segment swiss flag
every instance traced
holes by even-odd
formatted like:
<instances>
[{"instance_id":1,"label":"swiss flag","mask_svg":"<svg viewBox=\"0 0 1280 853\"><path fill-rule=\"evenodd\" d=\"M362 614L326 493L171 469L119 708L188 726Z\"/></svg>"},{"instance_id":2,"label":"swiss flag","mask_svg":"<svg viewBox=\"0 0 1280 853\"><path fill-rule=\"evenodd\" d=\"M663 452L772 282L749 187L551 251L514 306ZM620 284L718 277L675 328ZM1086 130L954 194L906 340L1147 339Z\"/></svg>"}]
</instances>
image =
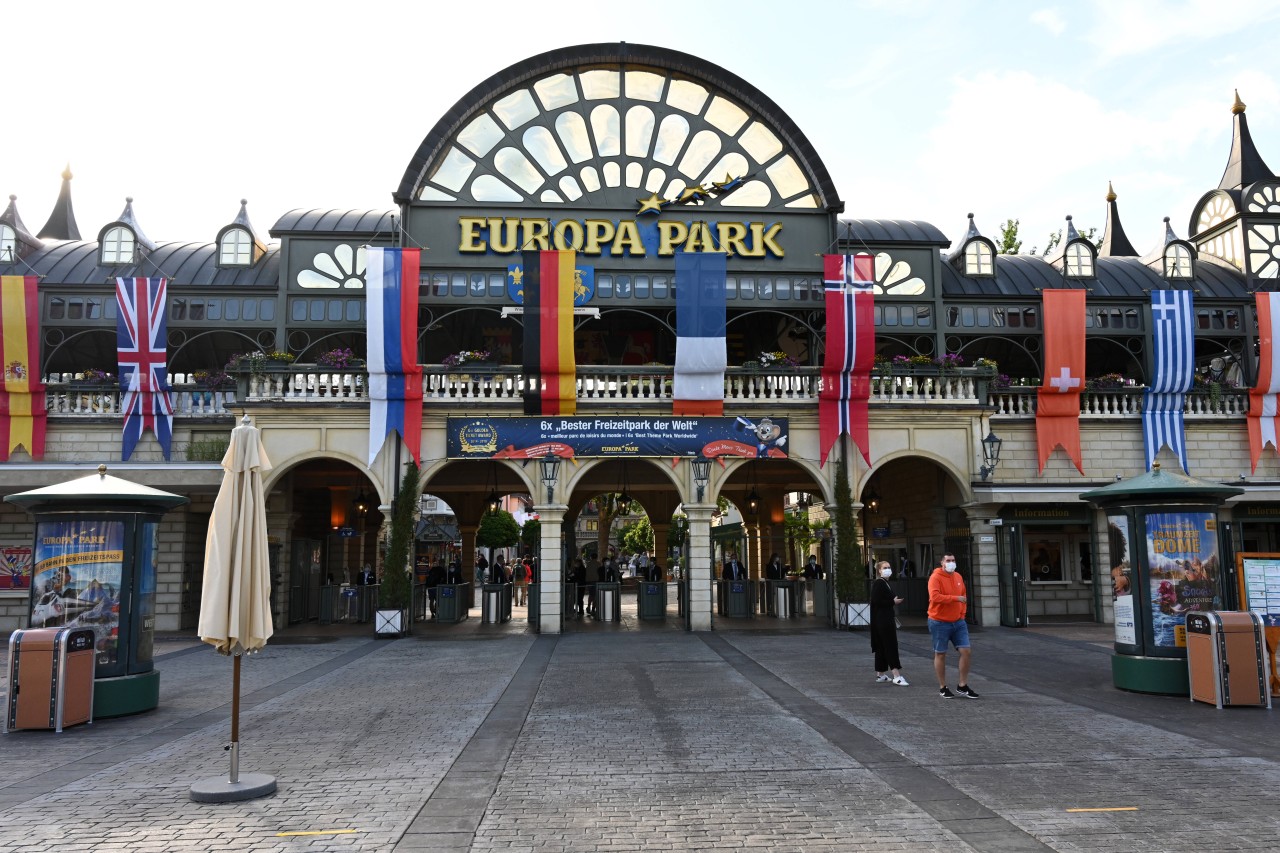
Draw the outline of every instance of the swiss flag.
<instances>
[{"instance_id":1,"label":"swiss flag","mask_svg":"<svg viewBox=\"0 0 1280 853\"><path fill-rule=\"evenodd\" d=\"M1045 375L1038 396L1036 424L1039 468L1040 473L1055 447L1061 446L1074 463L1078 471L1083 474L1079 426L1080 394L1084 387L1085 351L1085 291L1076 289L1047 289L1042 292L1045 354Z\"/></svg>"}]
</instances>

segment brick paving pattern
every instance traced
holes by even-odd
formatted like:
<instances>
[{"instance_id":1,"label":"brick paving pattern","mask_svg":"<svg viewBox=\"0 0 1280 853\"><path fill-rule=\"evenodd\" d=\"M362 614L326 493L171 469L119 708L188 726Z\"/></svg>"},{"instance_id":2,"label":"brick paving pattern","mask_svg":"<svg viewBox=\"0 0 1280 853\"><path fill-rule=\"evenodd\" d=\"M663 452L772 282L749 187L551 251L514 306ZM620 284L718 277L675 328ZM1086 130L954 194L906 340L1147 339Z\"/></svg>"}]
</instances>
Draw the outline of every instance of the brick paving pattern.
<instances>
[{"instance_id":1,"label":"brick paving pattern","mask_svg":"<svg viewBox=\"0 0 1280 853\"><path fill-rule=\"evenodd\" d=\"M0 851L555 851L738 850L800 851L915 850L1178 850L1191 848L1280 850L1280 747L1275 712L1244 708L1220 710L1184 699L1123 693L1111 687L1107 627L1081 626L1060 632L990 629L974 632L974 682L982 701L937 698L926 634L909 628L900 634L909 688L873 683L867 635L821 629L682 631L629 629L622 626L574 625L561 637L534 637L520 626L424 626L408 640L375 641L361 628L292 630L242 666L241 772L275 775L280 791L267 798L236 804L193 804L187 791L194 781L226 774L231 667L227 660L179 638L160 644L161 704L155 712L53 732L14 732L0 740ZM1069 812L1069 808L1136 807L1137 811Z\"/></svg>"}]
</instances>

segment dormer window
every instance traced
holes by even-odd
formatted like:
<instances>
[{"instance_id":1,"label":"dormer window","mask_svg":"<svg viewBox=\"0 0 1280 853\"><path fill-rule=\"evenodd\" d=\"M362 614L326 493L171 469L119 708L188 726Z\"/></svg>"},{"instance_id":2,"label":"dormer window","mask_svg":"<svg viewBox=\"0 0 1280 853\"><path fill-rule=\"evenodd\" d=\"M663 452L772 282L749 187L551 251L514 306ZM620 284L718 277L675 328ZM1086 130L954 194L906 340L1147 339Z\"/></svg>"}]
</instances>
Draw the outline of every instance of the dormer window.
<instances>
[{"instance_id":1,"label":"dormer window","mask_svg":"<svg viewBox=\"0 0 1280 853\"><path fill-rule=\"evenodd\" d=\"M0 263L11 263L17 260L17 243L16 232L11 226L0 224Z\"/></svg>"},{"instance_id":2,"label":"dormer window","mask_svg":"<svg viewBox=\"0 0 1280 853\"><path fill-rule=\"evenodd\" d=\"M1071 278L1093 278L1095 274L1095 259L1091 246L1081 240L1072 243L1067 246L1064 254L1066 277Z\"/></svg>"},{"instance_id":3,"label":"dormer window","mask_svg":"<svg viewBox=\"0 0 1280 853\"><path fill-rule=\"evenodd\" d=\"M1172 243L1165 248L1163 259L1164 267L1164 278L1171 280L1191 280L1193 276L1193 260L1191 251L1187 246L1180 243Z\"/></svg>"},{"instance_id":4,"label":"dormer window","mask_svg":"<svg viewBox=\"0 0 1280 853\"><path fill-rule=\"evenodd\" d=\"M994 251L988 243L980 239L973 239L965 248L965 274L972 277L977 276L994 276Z\"/></svg>"},{"instance_id":5,"label":"dormer window","mask_svg":"<svg viewBox=\"0 0 1280 853\"><path fill-rule=\"evenodd\" d=\"M254 244L251 234L247 230L240 228L230 228L223 233L219 246L219 265L225 267L247 267L252 265Z\"/></svg>"},{"instance_id":6,"label":"dormer window","mask_svg":"<svg viewBox=\"0 0 1280 853\"><path fill-rule=\"evenodd\" d=\"M101 264L106 265L113 265L132 264L135 260L136 243L135 236L132 230L123 226L117 226L109 229L101 239Z\"/></svg>"}]
</instances>

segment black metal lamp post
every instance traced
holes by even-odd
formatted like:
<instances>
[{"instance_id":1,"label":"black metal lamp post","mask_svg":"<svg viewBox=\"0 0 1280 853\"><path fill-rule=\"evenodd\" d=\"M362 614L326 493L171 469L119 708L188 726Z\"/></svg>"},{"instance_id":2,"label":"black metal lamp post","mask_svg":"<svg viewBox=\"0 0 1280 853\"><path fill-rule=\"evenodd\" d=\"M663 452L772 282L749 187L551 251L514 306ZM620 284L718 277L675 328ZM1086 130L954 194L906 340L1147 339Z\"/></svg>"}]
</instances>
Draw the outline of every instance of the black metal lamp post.
<instances>
[{"instance_id":1,"label":"black metal lamp post","mask_svg":"<svg viewBox=\"0 0 1280 853\"><path fill-rule=\"evenodd\" d=\"M990 430L988 435L981 441L984 462L980 469L980 478L985 481L991 476L999 462L1002 440Z\"/></svg>"},{"instance_id":2,"label":"black metal lamp post","mask_svg":"<svg viewBox=\"0 0 1280 853\"><path fill-rule=\"evenodd\" d=\"M558 473L561 460L549 451L540 459L541 479L546 488L547 496L547 502L551 503L553 499L554 489L558 479Z\"/></svg>"}]
</instances>

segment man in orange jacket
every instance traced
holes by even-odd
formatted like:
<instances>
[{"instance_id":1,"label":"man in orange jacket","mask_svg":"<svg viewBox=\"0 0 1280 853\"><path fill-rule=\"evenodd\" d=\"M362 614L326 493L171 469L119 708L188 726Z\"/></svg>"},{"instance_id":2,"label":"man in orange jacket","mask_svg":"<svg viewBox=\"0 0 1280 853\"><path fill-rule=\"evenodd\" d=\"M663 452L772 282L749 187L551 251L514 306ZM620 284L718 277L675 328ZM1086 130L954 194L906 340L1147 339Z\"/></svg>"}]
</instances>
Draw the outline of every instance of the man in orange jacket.
<instances>
[{"instance_id":1,"label":"man in orange jacket","mask_svg":"<svg viewBox=\"0 0 1280 853\"><path fill-rule=\"evenodd\" d=\"M927 613L934 654L934 666L940 688L939 697L946 699L953 698L957 694L974 700L980 696L967 684L970 666L970 641L965 617L967 608L967 592L963 578L957 573L954 554L942 554L940 565L933 570L928 582L929 603ZM948 645L954 645L959 655L959 680L956 694L950 691L946 682L946 658Z\"/></svg>"}]
</instances>

